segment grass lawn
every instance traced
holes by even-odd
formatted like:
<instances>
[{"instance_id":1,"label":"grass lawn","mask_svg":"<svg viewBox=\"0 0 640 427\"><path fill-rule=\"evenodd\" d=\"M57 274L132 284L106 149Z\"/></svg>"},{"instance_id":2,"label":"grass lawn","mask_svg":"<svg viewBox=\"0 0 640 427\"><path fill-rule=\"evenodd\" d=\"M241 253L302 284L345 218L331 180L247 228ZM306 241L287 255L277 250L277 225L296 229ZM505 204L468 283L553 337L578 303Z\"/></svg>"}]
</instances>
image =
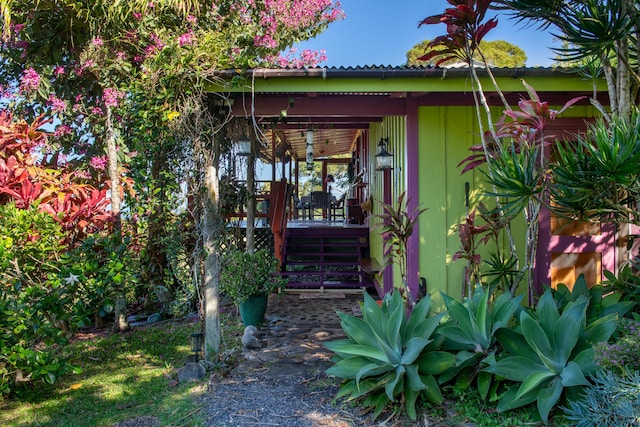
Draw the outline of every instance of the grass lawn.
<instances>
[{"instance_id":1,"label":"grass lawn","mask_svg":"<svg viewBox=\"0 0 640 427\"><path fill-rule=\"evenodd\" d=\"M116 334L106 331L94 333L78 333L71 344L62 349L70 362L84 370L81 374L65 376L52 385L41 383L17 389L16 394L9 399L1 401L0 426L109 426L132 417L155 416L163 426L188 426L203 425L205 415L197 403L197 398L206 391L206 381L176 384L176 370L184 365L184 358L190 355L190 333L199 332L201 323L196 319L179 321L169 321L138 328L124 334Z\"/></svg>"}]
</instances>

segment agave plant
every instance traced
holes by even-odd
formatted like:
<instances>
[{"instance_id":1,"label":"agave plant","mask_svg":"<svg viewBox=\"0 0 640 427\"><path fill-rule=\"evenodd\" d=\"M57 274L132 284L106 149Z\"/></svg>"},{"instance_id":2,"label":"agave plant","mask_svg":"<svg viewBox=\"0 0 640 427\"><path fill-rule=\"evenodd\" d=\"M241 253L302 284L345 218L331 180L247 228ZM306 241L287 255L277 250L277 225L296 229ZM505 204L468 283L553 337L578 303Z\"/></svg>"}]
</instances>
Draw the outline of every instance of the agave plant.
<instances>
[{"instance_id":1,"label":"agave plant","mask_svg":"<svg viewBox=\"0 0 640 427\"><path fill-rule=\"evenodd\" d=\"M587 297L589 302L586 314L587 326L601 317L614 313L620 318L624 316L635 307L636 303L633 301L620 301L623 295L619 292L610 289L606 289L603 285L595 285L589 288L585 279L584 275L580 275L574 284L571 290L564 284L559 284L556 289L552 289L553 297L561 311L570 301L575 301L581 296ZM613 277L612 273L606 271L604 276Z\"/></svg>"},{"instance_id":2,"label":"agave plant","mask_svg":"<svg viewBox=\"0 0 640 427\"><path fill-rule=\"evenodd\" d=\"M513 299L506 292L494 300L490 300L492 293L484 290L481 286L477 286L471 297L461 303L443 293L443 297L449 314L449 320L437 329L436 333L443 338L442 349L456 352L456 363L439 377L441 383L457 378L456 385L463 388L468 387L474 380L482 399L486 399L492 385L497 385L491 373L478 371L485 363L485 358L494 354L497 342L495 334L499 329L508 327L520 306L523 294Z\"/></svg>"},{"instance_id":3,"label":"agave plant","mask_svg":"<svg viewBox=\"0 0 640 427\"><path fill-rule=\"evenodd\" d=\"M608 340L616 328L616 315L612 313L593 321L587 327L587 316L588 298L582 295L567 303L563 310L559 310L551 291L547 290L540 299L535 311L523 310L520 314L520 329L502 329L496 333L498 341L506 352L487 359L489 366L482 370L500 376L517 383L506 392L498 403L498 410L505 411L536 402L539 414L544 422L548 422L549 413L559 402L563 394L568 395L570 400L576 397L579 390L590 384L587 377L593 374L596 368L593 362L593 344Z\"/></svg>"},{"instance_id":4,"label":"agave plant","mask_svg":"<svg viewBox=\"0 0 640 427\"><path fill-rule=\"evenodd\" d=\"M415 407L418 397L423 396L430 401L440 405L444 400L437 381L434 376L443 372L454 364L454 355L437 350L431 337L443 314L429 316L431 301L429 296L419 300L409 315L399 291L385 296L380 306L366 293L364 297L362 318L339 313L342 327L348 338L343 340L329 342L325 345L336 354L332 360L335 364L327 370L327 374L344 379L337 397L348 396L348 400L363 398L363 405L368 408L373 408L375 418L390 404L398 399L403 403L405 412L410 419L416 419L417 415Z\"/></svg>"}]
</instances>

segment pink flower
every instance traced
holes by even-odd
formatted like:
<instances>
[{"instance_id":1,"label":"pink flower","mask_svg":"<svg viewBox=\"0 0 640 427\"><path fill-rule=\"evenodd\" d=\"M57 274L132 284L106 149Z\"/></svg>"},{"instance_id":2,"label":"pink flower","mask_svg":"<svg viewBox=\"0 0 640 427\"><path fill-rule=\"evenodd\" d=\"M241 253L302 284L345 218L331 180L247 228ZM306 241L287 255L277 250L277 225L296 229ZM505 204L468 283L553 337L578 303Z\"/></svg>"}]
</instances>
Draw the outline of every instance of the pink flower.
<instances>
[{"instance_id":1,"label":"pink flower","mask_svg":"<svg viewBox=\"0 0 640 427\"><path fill-rule=\"evenodd\" d=\"M27 68L29 69L24 70L21 77L20 90L22 92L29 92L37 89L40 83L40 77L38 73L32 68Z\"/></svg>"},{"instance_id":2,"label":"pink flower","mask_svg":"<svg viewBox=\"0 0 640 427\"><path fill-rule=\"evenodd\" d=\"M125 52L119 51L121 52L117 52L116 55L115 54L117 60L123 60L127 57L126 56Z\"/></svg>"},{"instance_id":3,"label":"pink flower","mask_svg":"<svg viewBox=\"0 0 640 427\"><path fill-rule=\"evenodd\" d=\"M65 135L71 134L71 130L70 126L66 125L58 125L55 130L54 135L56 137L61 137Z\"/></svg>"},{"instance_id":4,"label":"pink flower","mask_svg":"<svg viewBox=\"0 0 640 427\"><path fill-rule=\"evenodd\" d=\"M79 170L77 170L74 172L76 177L80 179L89 179L91 178L91 174L87 171ZM104 170L104 167L103 168Z\"/></svg>"},{"instance_id":5,"label":"pink flower","mask_svg":"<svg viewBox=\"0 0 640 427\"><path fill-rule=\"evenodd\" d=\"M141 20L142 16L143 15L139 12L133 12L133 15L136 20Z\"/></svg>"},{"instance_id":6,"label":"pink flower","mask_svg":"<svg viewBox=\"0 0 640 427\"><path fill-rule=\"evenodd\" d=\"M22 32L25 26L24 24L16 24L14 26L13 24L14 33L16 34L20 34L18 33Z\"/></svg>"},{"instance_id":7,"label":"pink flower","mask_svg":"<svg viewBox=\"0 0 640 427\"><path fill-rule=\"evenodd\" d=\"M95 46L102 46L103 44L103 40L101 38L97 37L92 40L92 44Z\"/></svg>"},{"instance_id":8,"label":"pink flower","mask_svg":"<svg viewBox=\"0 0 640 427\"><path fill-rule=\"evenodd\" d=\"M125 93L118 90L114 88L105 88L103 94L102 99L105 106L110 107L118 107L120 100L124 99Z\"/></svg>"},{"instance_id":9,"label":"pink flower","mask_svg":"<svg viewBox=\"0 0 640 427\"><path fill-rule=\"evenodd\" d=\"M61 113L65 112L67 107L65 101L60 99L53 94L51 94L48 99L47 101L47 105L51 106L54 113Z\"/></svg>"},{"instance_id":10,"label":"pink flower","mask_svg":"<svg viewBox=\"0 0 640 427\"><path fill-rule=\"evenodd\" d=\"M99 107L93 107L90 109L90 113L93 114L98 115L102 115L104 114L102 109Z\"/></svg>"},{"instance_id":11,"label":"pink flower","mask_svg":"<svg viewBox=\"0 0 640 427\"><path fill-rule=\"evenodd\" d=\"M197 19L196 17L192 15L188 15L186 19L190 24L194 24L197 23Z\"/></svg>"},{"instance_id":12,"label":"pink flower","mask_svg":"<svg viewBox=\"0 0 640 427\"><path fill-rule=\"evenodd\" d=\"M96 156L97 157L92 157L90 161L90 166L94 168L94 169L103 170L106 168L107 162L107 157L105 156L98 157Z\"/></svg>"},{"instance_id":13,"label":"pink flower","mask_svg":"<svg viewBox=\"0 0 640 427\"><path fill-rule=\"evenodd\" d=\"M190 32L185 33L180 36L178 40L179 44L179 46L191 45L195 39L195 38L192 31L188 31Z\"/></svg>"},{"instance_id":14,"label":"pink flower","mask_svg":"<svg viewBox=\"0 0 640 427\"><path fill-rule=\"evenodd\" d=\"M63 66L56 66L54 69L54 74L57 78L65 73L65 70Z\"/></svg>"}]
</instances>

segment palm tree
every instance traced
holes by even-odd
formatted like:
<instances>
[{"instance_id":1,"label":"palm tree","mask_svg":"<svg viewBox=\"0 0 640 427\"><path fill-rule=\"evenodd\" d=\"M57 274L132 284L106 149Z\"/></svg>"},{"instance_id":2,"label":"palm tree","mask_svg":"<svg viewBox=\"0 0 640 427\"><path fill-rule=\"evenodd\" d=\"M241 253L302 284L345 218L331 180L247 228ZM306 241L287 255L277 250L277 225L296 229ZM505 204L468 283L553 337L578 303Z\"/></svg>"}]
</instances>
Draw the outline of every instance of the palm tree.
<instances>
[{"instance_id":1,"label":"palm tree","mask_svg":"<svg viewBox=\"0 0 640 427\"><path fill-rule=\"evenodd\" d=\"M500 0L495 2L503 8L511 11L515 17L524 22L532 21L544 28L555 27L559 39L565 43L564 47L555 49L559 55L561 60L574 62L579 61L598 65L597 71L603 72L607 82L610 105L610 114L593 95L592 101L609 123L613 115L627 120L631 118L633 106L638 104L640 82L639 63L640 46L638 42L640 33L640 2L636 0Z\"/></svg>"}]
</instances>

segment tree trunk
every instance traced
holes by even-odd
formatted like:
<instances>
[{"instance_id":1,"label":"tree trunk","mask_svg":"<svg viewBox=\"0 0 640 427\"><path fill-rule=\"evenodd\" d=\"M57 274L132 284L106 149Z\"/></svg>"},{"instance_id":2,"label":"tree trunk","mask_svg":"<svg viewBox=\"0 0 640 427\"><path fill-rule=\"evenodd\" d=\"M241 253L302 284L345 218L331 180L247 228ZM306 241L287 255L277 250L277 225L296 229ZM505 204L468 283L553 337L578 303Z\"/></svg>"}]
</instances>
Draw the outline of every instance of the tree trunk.
<instances>
[{"instance_id":1,"label":"tree trunk","mask_svg":"<svg viewBox=\"0 0 640 427\"><path fill-rule=\"evenodd\" d=\"M113 232L118 236L119 241L121 237L121 208L120 187L115 132L113 125L111 107L107 105L106 110L105 131L108 162L108 173L110 182L111 206L112 214L115 220ZM117 295L115 303L115 317L113 327L114 332L123 332L128 330L129 326L126 319L126 300L124 296L124 289L120 289L116 291Z\"/></svg>"},{"instance_id":2,"label":"tree trunk","mask_svg":"<svg viewBox=\"0 0 640 427\"><path fill-rule=\"evenodd\" d=\"M205 360L213 361L219 350L220 344L219 292L219 265L217 241L216 237L219 232L219 216L217 212L218 204L218 192L219 186L216 167L209 165L206 175L206 184L208 192L208 200L205 200L204 207L203 242L205 255L204 296L205 336L204 343Z\"/></svg>"},{"instance_id":3,"label":"tree trunk","mask_svg":"<svg viewBox=\"0 0 640 427\"><path fill-rule=\"evenodd\" d=\"M251 153L248 157L247 166L247 188L248 192L247 211L246 240L247 238L246 247L246 252L253 254L255 250L255 215L256 211L255 186L255 159L253 145L253 140L252 145Z\"/></svg>"}]
</instances>

